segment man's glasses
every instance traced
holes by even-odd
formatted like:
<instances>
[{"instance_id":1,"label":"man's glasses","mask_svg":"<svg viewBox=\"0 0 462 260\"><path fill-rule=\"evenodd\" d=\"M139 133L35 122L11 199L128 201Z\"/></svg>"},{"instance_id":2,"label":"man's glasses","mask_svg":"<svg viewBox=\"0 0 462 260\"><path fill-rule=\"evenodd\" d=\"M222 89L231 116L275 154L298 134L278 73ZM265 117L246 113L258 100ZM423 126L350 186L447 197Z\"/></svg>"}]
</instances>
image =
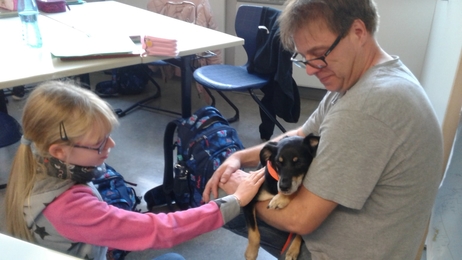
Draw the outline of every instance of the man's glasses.
<instances>
[{"instance_id":1,"label":"man's glasses","mask_svg":"<svg viewBox=\"0 0 462 260\"><path fill-rule=\"evenodd\" d=\"M305 60L304 56L302 60L295 59L299 53L295 52L291 58L291 61L297 66L303 69L306 69L306 65L308 65L316 69L322 69L326 67L328 65L325 59L332 51L335 48L342 38L342 34L338 36L334 42L324 54L323 56L316 58L308 60Z\"/></svg>"},{"instance_id":2,"label":"man's glasses","mask_svg":"<svg viewBox=\"0 0 462 260\"><path fill-rule=\"evenodd\" d=\"M111 135L107 135L102 142L99 147L96 148L92 147L84 146L73 144L73 147L77 148L81 148L86 149L98 151L98 154L101 154L106 145L107 142L110 136ZM61 122L60 125L60 136L61 140L65 141L69 141L66 132L63 122Z\"/></svg>"}]
</instances>

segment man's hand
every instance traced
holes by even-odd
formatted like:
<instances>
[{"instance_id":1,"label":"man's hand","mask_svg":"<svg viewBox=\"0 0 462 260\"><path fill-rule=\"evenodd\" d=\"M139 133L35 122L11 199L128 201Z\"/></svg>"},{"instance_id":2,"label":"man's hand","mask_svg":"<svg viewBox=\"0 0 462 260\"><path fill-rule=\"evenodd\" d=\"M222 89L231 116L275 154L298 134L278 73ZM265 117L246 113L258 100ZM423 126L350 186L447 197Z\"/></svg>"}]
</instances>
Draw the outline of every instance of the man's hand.
<instances>
[{"instance_id":1,"label":"man's hand","mask_svg":"<svg viewBox=\"0 0 462 260\"><path fill-rule=\"evenodd\" d=\"M218 198L218 190L219 184L224 184L228 182L233 173L240 169L241 165L240 159L235 153L229 157L223 163L214 173L207 183L204 190L203 194L203 198L204 202L210 202L210 194L211 192L214 198ZM231 186L226 188L229 190L233 190L231 192L226 194L232 194L236 190L238 183L234 186L234 188Z\"/></svg>"},{"instance_id":2,"label":"man's hand","mask_svg":"<svg viewBox=\"0 0 462 260\"><path fill-rule=\"evenodd\" d=\"M232 174L228 180L224 183L220 182L219 184L219 188L220 188L226 192L226 194L232 194L236 191L238 187L249 175L250 174L246 172L241 170L238 170ZM252 173L253 172L249 173L252 174Z\"/></svg>"}]
</instances>

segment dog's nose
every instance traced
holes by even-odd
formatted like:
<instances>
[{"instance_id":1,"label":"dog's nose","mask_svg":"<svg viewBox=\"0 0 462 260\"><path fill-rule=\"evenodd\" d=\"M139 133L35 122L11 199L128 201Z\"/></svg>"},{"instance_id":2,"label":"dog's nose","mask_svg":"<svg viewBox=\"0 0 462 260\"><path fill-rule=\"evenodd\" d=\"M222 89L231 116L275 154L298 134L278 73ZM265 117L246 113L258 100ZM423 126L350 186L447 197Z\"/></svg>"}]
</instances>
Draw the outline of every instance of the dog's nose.
<instances>
[{"instance_id":1,"label":"dog's nose","mask_svg":"<svg viewBox=\"0 0 462 260\"><path fill-rule=\"evenodd\" d=\"M284 179L280 179L279 182L279 187L280 191L284 192L285 191L289 191L291 187L291 182L290 178L286 178Z\"/></svg>"}]
</instances>

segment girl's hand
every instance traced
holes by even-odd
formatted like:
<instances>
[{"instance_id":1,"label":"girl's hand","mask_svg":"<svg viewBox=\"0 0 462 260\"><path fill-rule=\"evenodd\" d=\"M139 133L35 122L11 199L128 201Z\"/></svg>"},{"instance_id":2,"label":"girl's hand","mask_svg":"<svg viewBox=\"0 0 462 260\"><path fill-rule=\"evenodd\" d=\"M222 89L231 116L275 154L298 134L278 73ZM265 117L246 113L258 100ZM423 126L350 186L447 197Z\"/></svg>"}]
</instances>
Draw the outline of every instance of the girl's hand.
<instances>
[{"instance_id":1,"label":"girl's hand","mask_svg":"<svg viewBox=\"0 0 462 260\"><path fill-rule=\"evenodd\" d=\"M240 171L239 177L242 177L240 182L236 190L233 195L237 198L241 207L246 205L254 198L263 182L265 178L264 177L265 169L263 168L254 172L250 172L247 176L241 174L246 172ZM230 185L233 178L232 178L225 184L221 184L220 187L227 191L224 186ZM239 174L232 174L233 177Z\"/></svg>"}]
</instances>

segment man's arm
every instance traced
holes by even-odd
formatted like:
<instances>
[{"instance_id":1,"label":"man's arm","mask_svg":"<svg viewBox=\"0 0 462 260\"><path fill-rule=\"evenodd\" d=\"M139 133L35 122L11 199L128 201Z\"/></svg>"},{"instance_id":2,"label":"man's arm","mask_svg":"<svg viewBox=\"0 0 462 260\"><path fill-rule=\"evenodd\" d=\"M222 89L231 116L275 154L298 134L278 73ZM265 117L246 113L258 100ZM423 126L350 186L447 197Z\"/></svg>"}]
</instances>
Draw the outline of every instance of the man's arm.
<instances>
[{"instance_id":1,"label":"man's arm","mask_svg":"<svg viewBox=\"0 0 462 260\"><path fill-rule=\"evenodd\" d=\"M257 213L258 217L268 224L278 229L296 233L302 235L311 233L318 227L336 207L338 204L332 201L326 200L312 193L302 185L296 196L294 198L285 208L279 210L267 209L269 201L265 201L257 203Z\"/></svg>"}]
</instances>

